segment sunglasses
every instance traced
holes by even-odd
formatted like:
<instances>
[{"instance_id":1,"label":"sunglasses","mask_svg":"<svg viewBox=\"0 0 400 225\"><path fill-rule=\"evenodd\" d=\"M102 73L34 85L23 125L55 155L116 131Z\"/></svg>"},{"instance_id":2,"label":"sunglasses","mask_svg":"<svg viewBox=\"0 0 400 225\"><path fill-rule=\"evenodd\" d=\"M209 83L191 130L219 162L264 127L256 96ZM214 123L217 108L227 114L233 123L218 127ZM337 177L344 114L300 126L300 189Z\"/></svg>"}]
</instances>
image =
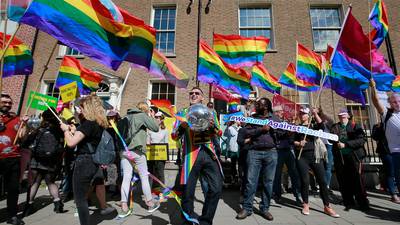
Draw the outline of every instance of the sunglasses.
<instances>
[{"instance_id":1,"label":"sunglasses","mask_svg":"<svg viewBox=\"0 0 400 225\"><path fill-rule=\"evenodd\" d=\"M201 92L189 92L189 95L201 95Z\"/></svg>"}]
</instances>

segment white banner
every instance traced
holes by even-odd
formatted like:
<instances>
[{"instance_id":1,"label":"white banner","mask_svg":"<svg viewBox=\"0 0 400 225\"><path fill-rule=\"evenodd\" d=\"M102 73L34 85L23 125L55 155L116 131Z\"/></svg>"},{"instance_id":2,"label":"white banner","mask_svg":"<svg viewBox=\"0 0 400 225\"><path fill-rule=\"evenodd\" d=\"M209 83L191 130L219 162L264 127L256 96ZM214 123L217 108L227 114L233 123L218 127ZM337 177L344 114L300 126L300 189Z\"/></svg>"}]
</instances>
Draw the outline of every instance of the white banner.
<instances>
[{"instance_id":1,"label":"white banner","mask_svg":"<svg viewBox=\"0 0 400 225\"><path fill-rule=\"evenodd\" d=\"M281 129L294 132L301 133L326 139L334 141L338 141L338 136L334 134L328 133L321 130L316 130L310 129L304 126L301 126L290 124L286 122L276 122L272 120L266 119L265 120L261 119L257 119L249 117L237 116L231 116L229 121L237 121L251 124L262 125L267 125L274 129Z\"/></svg>"}]
</instances>

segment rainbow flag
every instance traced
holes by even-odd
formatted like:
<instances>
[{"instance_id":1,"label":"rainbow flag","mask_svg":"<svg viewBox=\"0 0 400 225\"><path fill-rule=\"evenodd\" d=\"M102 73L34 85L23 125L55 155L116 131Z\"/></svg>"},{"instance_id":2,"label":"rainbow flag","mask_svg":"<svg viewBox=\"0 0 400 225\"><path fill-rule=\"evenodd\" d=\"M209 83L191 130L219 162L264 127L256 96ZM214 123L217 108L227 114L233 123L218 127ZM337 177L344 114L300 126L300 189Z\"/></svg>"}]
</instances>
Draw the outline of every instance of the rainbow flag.
<instances>
[{"instance_id":1,"label":"rainbow flag","mask_svg":"<svg viewBox=\"0 0 400 225\"><path fill-rule=\"evenodd\" d=\"M316 85L312 83L302 80L297 77L296 76L296 71L295 67L293 63L289 63L286 69L281 76L278 82L288 87L301 91L311 92L319 90L319 86Z\"/></svg>"},{"instance_id":2,"label":"rainbow flag","mask_svg":"<svg viewBox=\"0 0 400 225\"><path fill-rule=\"evenodd\" d=\"M11 20L17 22L19 22L20 18L22 17L32 0L8 0L7 17Z\"/></svg>"},{"instance_id":3,"label":"rainbow flag","mask_svg":"<svg viewBox=\"0 0 400 225\"><path fill-rule=\"evenodd\" d=\"M85 55L106 66L116 70L124 60L142 65L149 69L153 50L155 44L155 29L147 25L142 21L130 15L126 12L120 9L124 19L124 23L116 21L108 8L104 6L100 0L65 0L61 1L47 0L34 0L30 5L21 19L20 23L28 24L41 30L49 34L64 44L79 51Z\"/></svg>"},{"instance_id":4,"label":"rainbow flag","mask_svg":"<svg viewBox=\"0 0 400 225\"><path fill-rule=\"evenodd\" d=\"M231 113L239 111L238 107L240 104L240 98L231 98L228 102L228 112Z\"/></svg>"},{"instance_id":5,"label":"rainbow flag","mask_svg":"<svg viewBox=\"0 0 400 225\"><path fill-rule=\"evenodd\" d=\"M304 46L297 42L296 70L296 76L301 79L310 82L310 83L319 84L322 76L323 76L322 64L322 60L321 56L308 49Z\"/></svg>"},{"instance_id":6,"label":"rainbow flag","mask_svg":"<svg viewBox=\"0 0 400 225\"><path fill-rule=\"evenodd\" d=\"M167 81L173 85L180 88L187 88L189 81L189 77L181 70L167 58L160 52L158 50L154 49L149 72L154 75Z\"/></svg>"},{"instance_id":7,"label":"rainbow flag","mask_svg":"<svg viewBox=\"0 0 400 225\"><path fill-rule=\"evenodd\" d=\"M166 99L161 99L157 100L150 100L151 104L156 107L170 117L173 117L175 113L175 107L173 106L172 105L170 101Z\"/></svg>"},{"instance_id":8,"label":"rainbow flag","mask_svg":"<svg viewBox=\"0 0 400 225\"><path fill-rule=\"evenodd\" d=\"M389 27L388 18L386 11L386 7L383 1L384 0L379 0L377 1L376 1L371 11L368 19L374 28L371 32L370 34L370 38L376 46L378 49L384 40L387 35Z\"/></svg>"},{"instance_id":9,"label":"rainbow flag","mask_svg":"<svg viewBox=\"0 0 400 225\"><path fill-rule=\"evenodd\" d=\"M252 74L251 83L251 85L254 85L262 88L272 93L278 93L279 95L282 86L278 81L278 79L269 73L262 63L258 63L253 66L251 74Z\"/></svg>"},{"instance_id":10,"label":"rainbow flag","mask_svg":"<svg viewBox=\"0 0 400 225\"><path fill-rule=\"evenodd\" d=\"M33 60L30 49L21 41L15 37L14 37L11 43L5 53L4 56L3 77L8 77L14 75L30 75L33 70ZM6 34L5 43L3 43L3 36L4 34L0 32L0 46L5 46L8 42L11 36ZM0 48L0 54L2 51Z\"/></svg>"},{"instance_id":11,"label":"rainbow flag","mask_svg":"<svg viewBox=\"0 0 400 225\"><path fill-rule=\"evenodd\" d=\"M400 92L400 75L397 75L395 80L393 81L392 86L392 90L395 92Z\"/></svg>"},{"instance_id":12,"label":"rainbow flag","mask_svg":"<svg viewBox=\"0 0 400 225\"><path fill-rule=\"evenodd\" d=\"M238 35L229 35L213 34L214 41L213 47L216 53L218 53L225 62L231 65L236 67L251 66L258 62L263 62L263 58L267 50L269 45L270 39L260 36L249 37L245 37Z\"/></svg>"},{"instance_id":13,"label":"rainbow flag","mask_svg":"<svg viewBox=\"0 0 400 225\"><path fill-rule=\"evenodd\" d=\"M243 69L234 67L225 62L204 40L200 40L200 48L198 72L198 79L204 83L215 84L228 90L231 90L236 93L247 99L251 91L250 81L251 75Z\"/></svg>"},{"instance_id":14,"label":"rainbow flag","mask_svg":"<svg viewBox=\"0 0 400 225\"><path fill-rule=\"evenodd\" d=\"M80 63L80 61L73 57L65 56L61 64L56 82L56 87L59 88L59 87L70 83L76 80L80 94L84 95L96 90L98 88L98 84L102 81L102 77L98 74L84 67Z\"/></svg>"}]
</instances>

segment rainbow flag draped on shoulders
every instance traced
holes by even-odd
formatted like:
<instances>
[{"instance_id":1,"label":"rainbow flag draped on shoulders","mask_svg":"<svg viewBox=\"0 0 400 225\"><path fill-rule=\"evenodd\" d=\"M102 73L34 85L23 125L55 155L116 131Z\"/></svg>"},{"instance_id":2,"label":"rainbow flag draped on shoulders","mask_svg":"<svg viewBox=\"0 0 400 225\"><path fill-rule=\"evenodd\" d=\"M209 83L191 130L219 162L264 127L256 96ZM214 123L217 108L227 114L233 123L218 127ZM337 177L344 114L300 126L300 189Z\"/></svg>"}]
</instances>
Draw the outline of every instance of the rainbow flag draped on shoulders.
<instances>
[{"instance_id":1,"label":"rainbow flag draped on shoulders","mask_svg":"<svg viewBox=\"0 0 400 225\"><path fill-rule=\"evenodd\" d=\"M321 56L308 49L304 46L297 42L296 70L296 76L300 79L305 80L311 83L318 84L320 84L320 81L323 75L322 65L322 61Z\"/></svg>"},{"instance_id":2,"label":"rainbow flag draped on shoulders","mask_svg":"<svg viewBox=\"0 0 400 225\"><path fill-rule=\"evenodd\" d=\"M138 19L119 9L123 16L125 22L119 22L115 20L113 15L107 7L99 0L33 0L29 7L20 20L20 23L28 24L40 30L49 34L61 42L100 63L115 70L117 70L121 63L125 60L139 64L149 68L152 54L155 43L155 29L149 26L145 25L143 21Z\"/></svg>"},{"instance_id":3,"label":"rainbow flag draped on shoulders","mask_svg":"<svg viewBox=\"0 0 400 225\"><path fill-rule=\"evenodd\" d=\"M56 87L59 88L59 87L76 81L77 83L80 94L84 95L96 90L99 86L97 85L102 81L102 77L98 74L86 68L81 65L80 61L73 57L65 56L61 64L56 82Z\"/></svg>"},{"instance_id":4,"label":"rainbow flag draped on shoulders","mask_svg":"<svg viewBox=\"0 0 400 225\"><path fill-rule=\"evenodd\" d=\"M388 33L389 26L387 13L386 12L386 7L383 1L384 0L377 0L374 5L371 11L368 19L374 28L371 32L370 34L370 38L376 46L378 48L380 47Z\"/></svg>"},{"instance_id":5,"label":"rainbow flag draped on shoulders","mask_svg":"<svg viewBox=\"0 0 400 225\"><path fill-rule=\"evenodd\" d=\"M8 1L7 16L10 20L17 22L19 22L20 18L22 17L29 5L32 0L5 0Z\"/></svg>"},{"instance_id":6,"label":"rainbow flag draped on shoulders","mask_svg":"<svg viewBox=\"0 0 400 225\"><path fill-rule=\"evenodd\" d=\"M171 84L179 88L187 88L189 81L189 77L181 70L167 58L160 52L158 50L154 49L149 72L154 75L167 81Z\"/></svg>"},{"instance_id":7,"label":"rainbow flag draped on shoulders","mask_svg":"<svg viewBox=\"0 0 400 225\"><path fill-rule=\"evenodd\" d=\"M263 58L267 50L270 41L268 38L260 36L249 37L245 37L238 35L229 35L213 34L214 41L213 42L213 48L215 52L219 54L224 61L229 64L236 67L241 67L246 66L250 67L259 62L263 62Z\"/></svg>"},{"instance_id":8,"label":"rainbow flag draped on shoulders","mask_svg":"<svg viewBox=\"0 0 400 225\"><path fill-rule=\"evenodd\" d=\"M310 92L317 91L320 87L316 85L307 81L299 79L296 75L296 69L293 63L290 62L287 66L286 70L283 72L278 82L288 87L301 91Z\"/></svg>"},{"instance_id":9,"label":"rainbow flag draped on shoulders","mask_svg":"<svg viewBox=\"0 0 400 225\"><path fill-rule=\"evenodd\" d=\"M225 62L204 40L200 40L200 52L199 56L198 79L203 82L211 84L215 84L228 90L230 90L238 94L247 99L251 91L250 81L251 75L243 69L234 67Z\"/></svg>"},{"instance_id":10,"label":"rainbow flag draped on shoulders","mask_svg":"<svg viewBox=\"0 0 400 225\"><path fill-rule=\"evenodd\" d=\"M269 73L262 63L258 63L253 66L251 74L252 74L251 83L251 84L262 88L274 94L277 93L279 94L281 90L282 85L278 82L278 79Z\"/></svg>"},{"instance_id":11,"label":"rainbow flag draped on shoulders","mask_svg":"<svg viewBox=\"0 0 400 225\"><path fill-rule=\"evenodd\" d=\"M8 77L14 75L28 75L32 74L33 68L33 60L30 49L20 40L14 37L11 43L6 51L4 55L3 77ZM3 41L4 34L0 32L0 46L6 45L11 37L10 35L6 35L5 42L4 44ZM2 51L0 48L0 54Z\"/></svg>"}]
</instances>

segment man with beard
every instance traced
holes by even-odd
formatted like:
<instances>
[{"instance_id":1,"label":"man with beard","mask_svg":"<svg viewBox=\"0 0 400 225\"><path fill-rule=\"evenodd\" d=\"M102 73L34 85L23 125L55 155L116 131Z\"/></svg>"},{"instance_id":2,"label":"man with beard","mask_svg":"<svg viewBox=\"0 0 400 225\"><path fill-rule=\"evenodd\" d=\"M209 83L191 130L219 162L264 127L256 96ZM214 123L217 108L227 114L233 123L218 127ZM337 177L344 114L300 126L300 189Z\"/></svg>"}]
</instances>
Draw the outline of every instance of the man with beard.
<instances>
[{"instance_id":1,"label":"man with beard","mask_svg":"<svg viewBox=\"0 0 400 225\"><path fill-rule=\"evenodd\" d=\"M14 113L10 112L13 104L11 97L7 94L2 93L0 103L0 173L4 178L5 187L7 192L7 211L8 217L7 224L20 225L25 223L17 217L17 210L19 190L20 166L20 161L21 155L19 149L19 147L13 144L15 138L24 136L26 132L26 123L29 117L24 116L22 120Z\"/></svg>"}]
</instances>

